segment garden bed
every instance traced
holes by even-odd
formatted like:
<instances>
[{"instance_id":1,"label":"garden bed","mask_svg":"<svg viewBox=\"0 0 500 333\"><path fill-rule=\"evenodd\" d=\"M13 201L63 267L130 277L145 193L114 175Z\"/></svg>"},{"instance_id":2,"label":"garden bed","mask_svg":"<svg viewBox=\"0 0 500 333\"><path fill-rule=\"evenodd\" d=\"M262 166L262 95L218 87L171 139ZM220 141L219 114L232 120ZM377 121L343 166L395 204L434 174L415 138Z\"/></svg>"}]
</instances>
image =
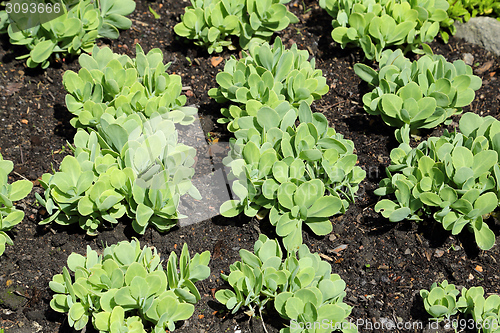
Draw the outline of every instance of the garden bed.
<instances>
[{"instance_id":1,"label":"garden bed","mask_svg":"<svg viewBox=\"0 0 500 333\"><path fill-rule=\"evenodd\" d=\"M229 265L239 259L238 249L251 249L261 232L273 237L274 228L265 219L261 221L244 217L228 218L217 216L205 221L161 234L150 227L142 236L136 235L129 224L123 223L110 230L103 230L97 237L88 237L79 227L61 228L54 225L38 226L46 212L36 203L34 192L43 193L37 179L44 173L56 169L64 156L70 153L67 142L72 141L75 131L68 122L73 117L66 109L62 75L67 70L79 70L77 59L66 59L46 70L26 68L24 61L13 59L25 49L11 46L6 35L2 35L0 49L0 154L15 163L11 181L25 178L34 182L34 191L17 205L26 213L25 220L12 231L14 246L9 246L0 258L0 327L9 332L72 332L64 315L55 312L48 306L53 294L47 286L54 274L60 273L70 252L84 253L88 244L94 249L102 249L104 245L137 237L141 243L154 246L165 256L174 249L178 254L185 242L192 253L208 250L212 253L210 278L197 284L203 299L196 305L194 315L178 327L178 332L263 332L262 323L242 313L231 315L214 297L214 292L224 284L219 273L229 271ZM324 237L305 232L304 241L310 249L331 263L333 272L339 274L347 285L345 302L354 307L349 318L360 323L359 332L369 332L370 323L379 322L386 326L399 320L408 324L421 321L425 330L427 317L418 291L444 279L465 287L482 285L487 293L499 293L500 253L498 245L487 251L478 251L472 234L466 232L456 238L432 221L391 223L373 210L378 198L372 193L385 174L390 150L398 145L392 130L377 117L368 115L363 109L361 98L370 89L354 73L352 66L363 59L358 50L342 50L331 40L331 17L313 1L291 1L289 8L301 20L278 34L288 47L294 43L301 49L306 49L316 57L316 66L323 71L331 91L312 104L313 110L324 114L337 131L354 142L360 166L367 172L367 177L361 184L356 203L351 205L345 215L332 218L334 232ZM220 117L220 105L207 96L208 89L216 86L215 76L224 67L224 61L175 35L173 29L189 1L164 1L153 2L138 1L136 10L130 17L133 22L132 28L122 32L118 41L102 40L100 45L108 45L115 52L135 57L135 44L139 43L146 52L153 48L161 48L165 61L173 63L167 72L181 75L188 103L198 106L201 125L208 143L198 148L199 159L207 157L209 143L227 141L230 135L216 120ZM498 117L500 101L500 58L482 49L452 37L447 45L438 39L430 45L434 53L444 55L448 61L463 59L465 52L473 56L474 73L482 78L483 84L472 104L463 110ZM275 312L263 317L268 332L277 332L283 326ZM487 221L496 235L500 235L500 222L492 217ZM422 139L443 132L441 127L432 132L421 132ZM420 332L419 323L410 330L400 329L395 331ZM237 53L226 51L220 55L224 60ZM160 19L154 19L148 5L160 15ZM453 119L450 130L457 127L459 116Z\"/></svg>"}]
</instances>

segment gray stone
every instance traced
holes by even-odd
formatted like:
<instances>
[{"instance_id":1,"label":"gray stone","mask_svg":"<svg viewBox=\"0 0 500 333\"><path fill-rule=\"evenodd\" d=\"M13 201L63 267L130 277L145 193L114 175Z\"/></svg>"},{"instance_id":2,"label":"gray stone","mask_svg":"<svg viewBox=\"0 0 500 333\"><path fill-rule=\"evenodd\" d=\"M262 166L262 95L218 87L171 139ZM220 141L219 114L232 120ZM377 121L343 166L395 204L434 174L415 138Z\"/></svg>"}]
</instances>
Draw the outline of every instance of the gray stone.
<instances>
[{"instance_id":1,"label":"gray stone","mask_svg":"<svg viewBox=\"0 0 500 333\"><path fill-rule=\"evenodd\" d=\"M457 22L455 23L457 30L455 36L464 39L468 42L478 45L500 56L500 34L500 21L489 17L476 17L471 19L467 22L462 24Z\"/></svg>"},{"instance_id":2,"label":"gray stone","mask_svg":"<svg viewBox=\"0 0 500 333\"><path fill-rule=\"evenodd\" d=\"M474 56L470 53L464 53L463 56L463 60L467 65L472 66L474 62Z\"/></svg>"}]
</instances>

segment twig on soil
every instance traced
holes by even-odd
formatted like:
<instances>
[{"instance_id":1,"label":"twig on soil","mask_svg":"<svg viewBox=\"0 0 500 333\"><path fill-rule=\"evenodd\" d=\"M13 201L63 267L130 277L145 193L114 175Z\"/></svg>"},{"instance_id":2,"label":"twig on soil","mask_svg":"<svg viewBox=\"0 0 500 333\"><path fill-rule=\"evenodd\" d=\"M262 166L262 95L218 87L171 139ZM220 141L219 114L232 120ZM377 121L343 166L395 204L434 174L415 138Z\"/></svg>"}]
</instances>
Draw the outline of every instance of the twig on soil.
<instances>
[{"instance_id":1,"label":"twig on soil","mask_svg":"<svg viewBox=\"0 0 500 333\"><path fill-rule=\"evenodd\" d=\"M139 25L141 25L145 27L149 26L149 24L138 20L136 19L130 18L131 21Z\"/></svg>"},{"instance_id":2,"label":"twig on soil","mask_svg":"<svg viewBox=\"0 0 500 333\"><path fill-rule=\"evenodd\" d=\"M24 164L24 161L22 148L23 147L19 146L20 149L21 159L22 164Z\"/></svg>"},{"instance_id":3,"label":"twig on soil","mask_svg":"<svg viewBox=\"0 0 500 333\"><path fill-rule=\"evenodd\" d=\"M343 100L345 101L340 101L336 103L335 102L332 106L331 104L331 107L334 107L341 104L341 103L345 103L347 101ZM327 108L322 108L325 109Z\"/></svg>"},{"instance_id":4,"label":"twig on soil","mask_svg":"<svg viewBox=\"0 0 500 333\"><path fill-rule=\"evenodd\" d=\"M31 298L23 294L16 290L14 290L13 293L17 295L25 298L29 300L31 299Z\"/></svg>"},{"instance_id":5,"label":"twig on soil","mask_svg":"<svg viewBox=\"0 0 500 333\"><path fill-rule=\"evenodd\" d=\"M263 320L262 312L261 311L260 306L259 308L259 312L261 319L262 325L264 329L265 332L268 333L267 329Z\"/></svg>"},{"instance_id":6,"label":"twig on soil","mask_svg":"<svg viewBox=\"0 0 500 333\"><path fill-rule=\"evenodd\" d=\"M423 242L418 234L415 234L415 235L422 246Z\"/></svg>"},{"instance_id":7,"label":"twig on soil","mask_svg":"<svg viewBox=\"0 0 500 333\"><path fill-rule=\"evenodd\" d=\"M395 311L393 309L392 311L393 319L395 324L397 325L398 323L397 319L395 315ZM398 332L400 331L398 330L397 330Z\"/></svg>"},{"instance_id":8,"label":"twig on soil","mask_svg":"<svg viewBox=\"0 0 500 333\"><path fill-rule=\"evenodd\" d=\"M13 173L22 178L26 180L29 180L24 176L15 171L13 171Z\"/></svg>"}]
</instances>

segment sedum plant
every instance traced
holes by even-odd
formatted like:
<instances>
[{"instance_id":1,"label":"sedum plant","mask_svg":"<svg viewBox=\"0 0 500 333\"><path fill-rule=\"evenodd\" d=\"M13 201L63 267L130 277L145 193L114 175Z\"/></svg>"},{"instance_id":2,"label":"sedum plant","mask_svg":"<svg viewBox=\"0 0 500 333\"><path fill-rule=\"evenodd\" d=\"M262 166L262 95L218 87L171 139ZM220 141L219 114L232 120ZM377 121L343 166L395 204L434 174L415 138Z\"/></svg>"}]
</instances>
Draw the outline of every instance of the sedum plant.
<instances>
[{"instance_id":1,"label":"sedum plant","mask_svg":"<svg viewBox=\"0 0 500 333\"><path fill-rule=\"evenodd\" d=\"M89 321L93 323L94 328L100 332L164 333L166 329L172 332L175 328L175 322L190 318L194 311L194 305L200 299L200 295L194 283L207 278L210 274L209 262L211 253L206 251L191 258L185 243L179 259L174 251L169 256L167 270L163 269L160 255L154 247L140 247L139 241L133 239L131 242L123 241L105 248L101 254L87 246L86 257L73 252L67 259L67 268L63 266L63 273L55 275L49 285L51 289L55 293L50 303L51 308L55 311L68 314L68 324L76 330L83 330ZM152 330L145 331L150 325Z\"/></svg>"},{"instance_id":2,"label":"sedum plant","mask_svg":"<svg viewBox=\"0 0 500 333\"><path fill-rule=\"evenodd\" d=\"M467 22L471 17L482 16L490 16L496 18L500 21L500 2L493 0L448 0L450 7L448 10L448 13L451 18L460 22Z\"/></svg>"},{"instance_id":3,"label":"sedum plant","mask_svg":"<svg viewBox=\"0 0 500 333\"><path fill-rule=\"evenodd\" d=\"M79 129L75 137L75 157L69 156L65 157L58 172L42 175L41 184L45 188L44 199L37 194L37 199L51 215L40 224L54 222L64 225L76 223L90 235L95 235L99 226L103 223L117 223L119 218L126 214L132 219L132 225L135 231L142 234L148 225L153 225L160 231L169 230L182 215L178 214L177 209L181 195L188 193L198 199L202 198L191 182L195 153L195 149L178 143L178 136L173 122L156 113L148 121L139 112L128 116L123 115L115 119L111 114L105 114L101 117L99 126L89 134L84 129Z\"/></svg>"},{"instance_id":4,"label":"sedum plant","mask_svg":"<svg viewBox=\"0 0 500 333\"><path fill-rule=\"evenodd\" d=\"M61 14L45 22L40 22L33 24L26 22L27 16L20 13L16 16L12 16L9 25L7 21L8 15L4 12L0 12L0 18L4 23L0 23L0 27L8 25L7 30L11 44L24 45L29 49L30 53L17 57L17 59L27 59L27 66L33 68L39 66L47 69L51 60L51 55L55 54L55 58L63 58L69 55L77 55L83 52L91 52L97 38L109 38L116 39L119 35L119 29L128 29L131 25L131 20L125 17L134 11L136 5L134 0L102 0L98 1L88 0L81 1L65 1L60 3ZM38 0L39 5L46 2Z\"/></svg>"},{"instance_id":5,"label":"sedum plant","mask_svg":"<svg viewBox=\"0 0 500 333\"><path fill-rule=\"evenodd\" d=\"M0 153L0 256L4 253L6 244L13 245L13 242L7 233L9 231L23 220L24 216L24 212L15 208L14 201L18 201L26 197L31 192L33 185L29 180L20 180L16 181L11 184L8 183L8 175L13 171L13 162L8 160L4 160L2 155Z\"/></svg>"},{"instance_id":6,"label":"sedum plant","mask_svg":"<svg viewBox=\"0 0 500 333\"><path fill-rule=\"evenodd\" d=\"M483 117L473 113L469 112L463 115L460 121L460 131L466 136L470 137L474 139L484 137L488 142L490 147L494 150L500 155L500 121L491 116Z\"/></svg>"},{"instance_id":7,"label":"sedum plant","mask_svg":"<svg viewBox=\"0 0 500 333\"><path fill-rule=\"evenodd\" d=\"M284 46L280 38L276 38L272 47L267 42L261 45L255 44L251 46L248 53L244 52L242 58L237 61L234 56L226 62L223 72L217 74L216 79L220 87L209 89L209 96L221 103L229 100L238 104L250 115L262 105L273 107L285 101L295 107L299 106L302 101L306 101L309 105L315 100L328 92L328 87L320 69L315 69L315 61L313 57L310 61L308 50L298 50L295 43L288 51ZM223 110L223 115L227 118L222 118L219 122L230 122L235 118L230 110ZM230 130L235 131L234 126L228 126Z\"/></svg>"},{"instance_id":8,"label":"sedum plant","mask_svg":"<svg viewBox=\"0 0 500 333\"><path fill-rule=\"evenodd\" d=\"M194 40L195 44L207 48L209 53L221 53L224 47L233 48L231 37L238 36L240 48L246 49L253 43L262 43L270 40L273 33L284 29L291 23L297 23L298 19L295 15L288 11L285 5L289 0L191 0L191 6L186 7L181 22L174 27L174 31L180 36Z\"/></svg>"},{"instance_id":9,"label":"sedum plant","mask_svg":"<svg viewBox=\"0 0 500 333\"><path fill-rule=\"evenodd\" d=\"M314 328L303 330L291 327L294 323L296 327L305 327L307 323L319 322L330 327L341 327L344 333L357 332L356 326L348 323L347 318L352 308L343 302L346 284L337 274L332 274L330 264L322 260L317 253L312 254L306 245L302 245L297 249L283 253L279 244L276 240L272 240L261 234L254 246L254 253L244 249L240 249L241 260L230 265L230 275L221 274L222 278L230 284L233 290L227 289L222 289L216 292L215 296L217 300L225 305L233 314L242 308L246 307L250 308L247 313L251 316L260 315L273 304L275 309L282 318L292 323L290 327L281 328L280 333L299 332L320 332Z\"/></svg>"},{"instance_id":10,"label":"sedum plant","mask_svg":"<svg viewBox=\"0 0 500 333\"><path fill-rule=\"evenodd\" d=\"M405 53L410 50L416 53L423 53L431 50L425 43L432 42L440 30L440 25L452 26L453 20L449 20L447 13L449 3L445 0L329 0L320 0L319 4L333 17L332 25L333 27L332 38L344 48L348 46L362 47L366 58L379 60L382 52L386 47L397 46L403 48ZM418 48L424 46L423 50Z\"/></svg>"},{"instance_id":11,"label":"sedum plant","mask_svg":"<svg viewBox=\"0 0 500 333\"><path fill-rule=\"evenodd\" d=\"M140 45L136 43L136 59L131 59L125 55L114 54L108 47L101 49L95 46L91 55L84 54L79 57L79 62L82 68L78 73L71 71L65 71L63 78L63 84L68 92L66 96L66 104L69 111L76 116L70 122L76 128L95 127L103 114L109 114L117 117L139 112L144 114L148 118L155 112L165 115L174 122L186 125L193 122L196 109L191 107L184 107L186 96L181 95L182 85L180 76L167 74L166 71L171 63L163 64L163 55L160 49L152 49L146 55Z\"/></svg>"},{"instance_id":12,"label":"sedum plant","mask_svg":"<svg viewBox=\"0 0 500 333\"><path fill-rule=\"evenodd\" d=\"M456 289L455 285L449 283L445 280L441 284L433 283L431 287L430 291L425 290L421 290L420 294L423 300L425 309L432 317L439 321L445 319L449 320L451 316L456 314L458 312L456 300L457 295L459 295L460 291Z\"/></svg>"},{"instance_id":13,"label":"sedum plant","mask_svg":"<svg viewBox=\"0 0 500 333\"><path fill-rule=\"evenodd\" d=\"M482 218L493 211L498 205L500 174L497 151L498 147L490 145L488 138L480 134L467 136L460 133L450 133L446 131L440 138L432 137L412 149L405 143L391 151L391 164L387 169L388 178L381 180L379 188L375 190L375 194L380 196L394 193L396 200L384 199L376 203L375 210L394 223L405 219L418 221L427 216L431 216L447 230L456 235L466 228L473 232L478 247L484 250L490 249L495 244L495 235ZM460 129L469 134L471 116L465 114L460 121Z\"/></svg>"},{"instance_id":14,"label":"sedum plant","mask_svg":"<svg viewBox=\"0 0 500 333\"><path fill-rule=\"evenodd\" d=\"M423 299L425 309L434 320L440 321L444 319L450 321L450 316L454 315L458 312L462 313L466 316L471 317L479 333L498 333L500 330L500 296L495 294L490 295L486 299L484 296L484 289L481 287L462 288L460 293L453 284L449 284L446 280L439 284L433 282L430 291L425 290L421 290L420 294ZM459 328L458 325L462 320L451 320L455 330Z\"/></svg>"},{"instance_id":15,"label":"sedum plant","mask_svg":"<svg viewBox=\"0 0 500 333\"><path fill-rule=\"evenodd\" d=\"M461 113L463 107L471 103L474 99L476 90L480 88L482 83L481 79L472 73L472 68L460 60L449 63L440 55L425 55L412 62L404 56L401 50L392 51L388 50L383 52L379 65L380 69L376 71L361 63L355 64L354 69L358 76L374 88L371 92L364 95L363 100L364 108L369 114L380 115L385 123L390 126L397 127L396 136L399 142L409 143L411 130L422 128L433 128L443 123L447 124L451 123L450 117Z\"/></svg>"},{"instance_id":16,"label":"sedum plant","mask_svg":"<svg viewBox=\"0 0 500 333\"><path fill-rule=\"evenodd\" d=\"M357 159L352 141L345 139L328 125L326 117L319 113L312 113L306 102L302 102L298 110L291 108L278 108L274 110L268 107L261 108L255 117L249 116L238 119L239 130L235 132L236 139L231 139L231 150L224 162L231 169L228 179L236 179L231 187L238 199L226 201L220 208L222 216L232 217L244 212L247 216L264 215L268 213L271 224L275 226L277 234L282 237L286 249L291 250L299 247L302 242L302 222L318 235L325 235L333 231L329 217L338 213L344 213L354 199L359 183L365 178L365 172L355 164ZM295 125L298 116L301 125Z\"/></svg>"}]
</instances>

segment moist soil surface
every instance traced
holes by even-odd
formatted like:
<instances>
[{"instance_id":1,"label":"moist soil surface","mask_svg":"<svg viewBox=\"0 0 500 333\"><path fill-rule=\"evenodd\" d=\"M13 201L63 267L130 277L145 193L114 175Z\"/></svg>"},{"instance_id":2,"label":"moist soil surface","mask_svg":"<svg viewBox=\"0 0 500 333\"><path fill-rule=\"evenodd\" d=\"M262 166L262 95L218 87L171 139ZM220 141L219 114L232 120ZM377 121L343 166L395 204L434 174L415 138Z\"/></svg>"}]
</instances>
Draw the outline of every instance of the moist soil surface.
<instances>
[{"instance_id":1,"label":"moist soil surface","mask_svg":"<svg viewBox=\"0 0 500 333\"><path fill-rule=\"evenodd\" d=\"M72 116L66 109L62 75L67 70L79 71L78 59L63 59L46 70L27 68L23 60L14 60L26 50L10 45L4 34L0 40L0 151L5 159L13 160L15 167L9 181L26 178L34 182L34 191L16 205L25 212L25 219L9 233L15 241L0 258L0 327L9 332L73 332L64 314L54 312L49 305L52 295L48 285L53 275L61 273L69 254L73 252L84 254L87 246L100 251L104 245L137 237L142 245L155 246L165 259L172 250L179 254L183 244L187 243L191 253L208 250L212 253L210 278L197 284L202 296L191 319L178 324L177 332L265 332L260 319L252 319L242 312L232 315L214 299L214 292L225 285L219 273L229 271L229 265L239 259L239 249L252 250L260 232L275 237L268 221L239 217L230 219L217 216L189 226L177 227L163 235L150 227L142 236L135 235L127 219L114 228L101 231L97 237L89 237L76 226L65 228L55 225L38 225L47 213L36 203L34 192L43 193L37 180L42 174L57 168L65 155L71 153L68 145L76 131L68 124ZM410 222L392 223L373 211L378 198L372 193L385 174L385 167L390 163L389 151L397 145L392 130L377 117L368 115L362 108L362 96L370 90L354 73L352 65L364 59L358 49L343 50L331 40L331 18L313 1L292 1L288 7L301 21L278 34L288 47L297 42L299 49L306 49L316 57L316 66L323 71L331 90L312 105L313 111L322 112L336 130L354 142L360 166L366 170L368 176L361 184L356 203L352 204L345 215L332 217L333 233L322 238L304 230L304 242L332 265L332 271L340 275L347 285L345 302L353 307L350 319L361 324L358 331L428 332L429 325L419 291L445 279L459 286L470 287L481 284L487 293L499 293L500 256L498 244L488 251L478 251L472 234L452 235L430 219L419 223ZM208 89L216 86L215 75L223 69L224 63L218 56L227 59L239 51L226 51L220 55L213 55L174 34L173 29L189 1L160 0L155 2L138 1L136 10L130 17L133 22L132 28L121 32L119 40L101 40L98 44L111 47L114 52L135 56L135 44L139 42L146 52L153 48L160 48L171 65L168 72L181 75L188 103L198 106L204 142L197 147L199 158L206 157L209 143L227 141L230 135L223 125L217 124L221 106L207 96ZM435 53L444 55L448 61L463 59L466 53L472 55L474 72L484 80L472 104L463 110L498 117L500 100L500 59L481 48L452 37L447 45L437 38L431 45ZM278 332L284 323L275 312L270 311L262 316L267 332ZM487 222L498 237L500 233L500 223L492 217ZM434 130L420 133L421 139L442 133L443 126ZM448 129L456 129L460 116L456 116ZM155 19L148 7L152 8L161 18ZM404 322L396 328L387 328L397 322ZM95 332L89 324L86 332Z\"/></svg>"}]
</instances>

